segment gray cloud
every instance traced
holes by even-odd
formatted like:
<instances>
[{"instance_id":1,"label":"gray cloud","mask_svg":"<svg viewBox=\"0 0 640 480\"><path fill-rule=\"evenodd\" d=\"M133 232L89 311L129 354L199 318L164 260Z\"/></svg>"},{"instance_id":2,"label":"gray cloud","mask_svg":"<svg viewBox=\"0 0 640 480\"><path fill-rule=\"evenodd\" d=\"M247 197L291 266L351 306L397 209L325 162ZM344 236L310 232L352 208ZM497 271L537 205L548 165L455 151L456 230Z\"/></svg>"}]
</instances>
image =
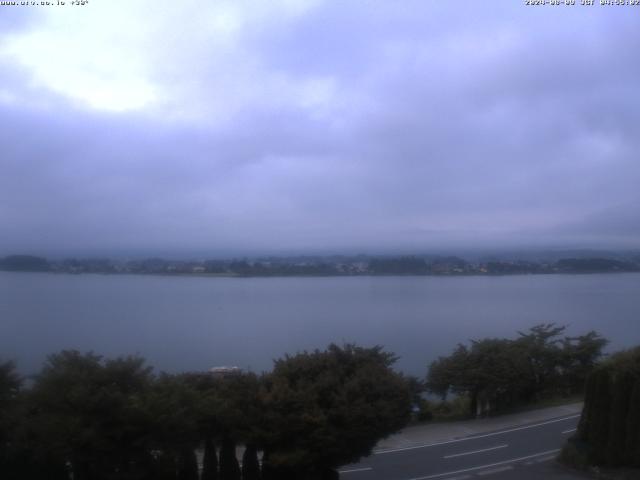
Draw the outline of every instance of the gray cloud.
<instances>
[{"instance_id":1,"label":"gray cloud","mask_svg":"<svg viewBox=\"0 0 640 480\"><path fill-rule=\"evenodd\" d=\"M89 107L33 81L32 71L11 57L2 57L0 188L0 251L90 251L165 250L225 252L346 249L433 248L444 246L570 244L637 246L640 167L637 161L640 99L637 89L640 68L630 47L640 40L630 11L598 9L532 10L510 4L498 9L472 3L435 6L422 2L397 4L321 3L300 16L260 21L228 44L211 46L205 40L191 52L150 51L150 80L166 96L157 107L114 113ZM20 27L26 32L41 29L39 21L25 17Z\"/></svg>"}]
</instances>

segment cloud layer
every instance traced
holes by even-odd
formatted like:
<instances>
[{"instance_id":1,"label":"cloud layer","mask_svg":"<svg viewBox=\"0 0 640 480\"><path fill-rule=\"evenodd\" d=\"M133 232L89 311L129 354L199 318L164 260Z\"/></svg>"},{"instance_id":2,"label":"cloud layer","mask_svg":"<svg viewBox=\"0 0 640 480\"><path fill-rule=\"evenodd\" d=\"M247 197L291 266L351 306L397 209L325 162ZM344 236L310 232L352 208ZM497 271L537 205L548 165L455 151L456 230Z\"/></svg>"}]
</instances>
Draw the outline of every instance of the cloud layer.
<instances>
[{"instance_id":1,"label":"cloud layer","mask_svg":"<svg viewBox=\"0 0 640 480\"><path fill-rule=\"evenodd\" d=\"M577 7L533 8L509 2L488 6L479 2L334 2L281 0L267 3L242 1L195 2L94 0L84 7L2 7L0 18L0 115L3 120L0 135L0 252L147 251L241 252L412 249L509 245L565 245L638 247L640 239L639 93L637 88L640 71L632 46L640 44L640 31L632 8Z\"/></svg>"}]
</instances>

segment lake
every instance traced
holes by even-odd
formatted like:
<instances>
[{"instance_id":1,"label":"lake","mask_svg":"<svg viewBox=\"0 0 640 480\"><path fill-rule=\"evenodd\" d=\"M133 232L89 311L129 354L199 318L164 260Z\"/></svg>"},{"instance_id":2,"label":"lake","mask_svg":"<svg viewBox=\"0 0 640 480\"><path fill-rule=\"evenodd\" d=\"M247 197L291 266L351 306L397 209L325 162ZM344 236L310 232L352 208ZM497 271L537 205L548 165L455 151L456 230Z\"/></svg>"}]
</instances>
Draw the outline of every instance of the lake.
<instances>
[{"instance_id":1,"label":"lake","mask_svg":"<svg viewBox=\"0 0 640 480\"><path fill-rule=\"evenodd\" d=\"M120 275L78 275L0 272L0 358L17 360L21 373L36 373L47 354L69 348L112 356L139 353L160 371L204 370L213 366L234 365L260 372L271 368L273 358L305 349L323 348L331 342L354 342L363 346L383 345L401 357L396 366L405 372L423 376L430 361L451 351L458 342L490 336L511 337L537 323L550 322L567 325L569 334L579 334L595 329L611 341L610 351L640 343L640 273L621 274L428 277L224 278Z\"/></svg>"}]
</instances>

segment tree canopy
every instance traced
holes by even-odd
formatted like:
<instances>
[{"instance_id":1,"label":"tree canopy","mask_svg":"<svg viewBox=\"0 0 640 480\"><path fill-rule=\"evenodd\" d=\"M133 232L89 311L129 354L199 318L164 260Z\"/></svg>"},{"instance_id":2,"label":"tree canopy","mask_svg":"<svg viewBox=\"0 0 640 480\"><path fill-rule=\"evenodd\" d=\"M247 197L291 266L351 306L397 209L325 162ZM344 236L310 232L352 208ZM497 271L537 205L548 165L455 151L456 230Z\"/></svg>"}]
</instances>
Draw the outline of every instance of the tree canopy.
<instances>
[{"instance_id":1,"label":"tree canopy","mask_svg":"<svg viewBox=\"0 0 640 480\"><path fill-rule=\"evenodd\" d=\"M640 468L640 346L636 348L617 353L597 367L589 374L587 382L584 407L576 435L571 441L570 446L579 450L588 464L618 467L625 466Z\"/></svg>"},{"instance_id":2,"label":"tree canopy","mask_svg":"<svg viewBox=\"0 0 640 480\"><path fill-rule=\"evenodd\" d=\"M404 378L390 368L395 360L394 355L383 351L381 347L363 348L352 345L338 346L332 343L327 350L288 356L276 361L273 372L266 378L263 390L267 435L263 442L270 462L277 466L285 466L301 471L335 467L354 461L370 453L377 441L402 428L409 420L411 401L409 388Z\"/></svg>"},{"instance_id":3,"label":"tree canopy","mask_svg":"<svg viewBox=\"0 0 640 480\"><path fill-rule=\"evenodd\" d=\"M552 324L539 324L524 332L520 332L517 339L500 339L490 338L472 341L469 346L459 344L449 356L439 358L430 365L427 376L427 385L430 392L445 397L450 393L470 397L470 415L502 410L523 403L532 402L549 395L564 395L581 392L587 375L602 355L602 351L607 341L594 331L578 337L561 337L567 327Z\"/></svg>"},{"instance_id":4,"label":"tree canopy","mask_svg":"<svg viewBox=\"0 0 640 480\"><path fill-rule=\"evenodd\" d=\"M12 363L0 363L0 477L12 480L48 479L101 480L196 480L200 477L196 451L204 450L202 480L253 480L261 477L258 451L264 451L267 466L261 473L267 479L270 466L278 478L311 478L316 474L333 477L335 468L369 453L378 440L404 426L409 419L410 389L405 378L390 368L396 358L379 347L369 348L331 345L327 350L288 356L276 361L272 372L261 376L246 372L219 378L209 372L192 372L180 374L154 373L141 357L104 358L91 352L65 351L49 356L30 388L24 389ZM237 445L244 446L243 467L238 462Z\"/></svg>"}]
</instances>

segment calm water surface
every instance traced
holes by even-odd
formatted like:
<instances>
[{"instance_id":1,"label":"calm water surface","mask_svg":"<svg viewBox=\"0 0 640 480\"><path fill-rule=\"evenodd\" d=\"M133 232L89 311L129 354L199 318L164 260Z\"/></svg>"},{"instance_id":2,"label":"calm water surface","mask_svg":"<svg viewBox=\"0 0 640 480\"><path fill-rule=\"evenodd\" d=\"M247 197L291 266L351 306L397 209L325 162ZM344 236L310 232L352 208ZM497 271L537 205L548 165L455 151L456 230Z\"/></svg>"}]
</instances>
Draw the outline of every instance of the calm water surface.
<instances>
[{"instance_id":1,"label":"calm water surface","mask_svg":"<svg viewBox=\"0 0 640 480\"><path fill-rule=\"evenodd\" d=\"M36 372L46 355L68 347L108 355L142 353L156 368L170 371L199 370L218 365L236 365L256 371L269 370L275 357L305 349L322 348L331 342L355 342L363 346L382 345L401 356L397 367L409 373L423 375L431 359L449 352L458 342L489 336L510 336L539 322L567 324L572 335L595 329L611 340L612 350L640 343L640 274L542 275L488 277L217 278L110 275L73 275L0 272L0 357L17 359L21 372Z\"/></svg>"}]
</instances>

